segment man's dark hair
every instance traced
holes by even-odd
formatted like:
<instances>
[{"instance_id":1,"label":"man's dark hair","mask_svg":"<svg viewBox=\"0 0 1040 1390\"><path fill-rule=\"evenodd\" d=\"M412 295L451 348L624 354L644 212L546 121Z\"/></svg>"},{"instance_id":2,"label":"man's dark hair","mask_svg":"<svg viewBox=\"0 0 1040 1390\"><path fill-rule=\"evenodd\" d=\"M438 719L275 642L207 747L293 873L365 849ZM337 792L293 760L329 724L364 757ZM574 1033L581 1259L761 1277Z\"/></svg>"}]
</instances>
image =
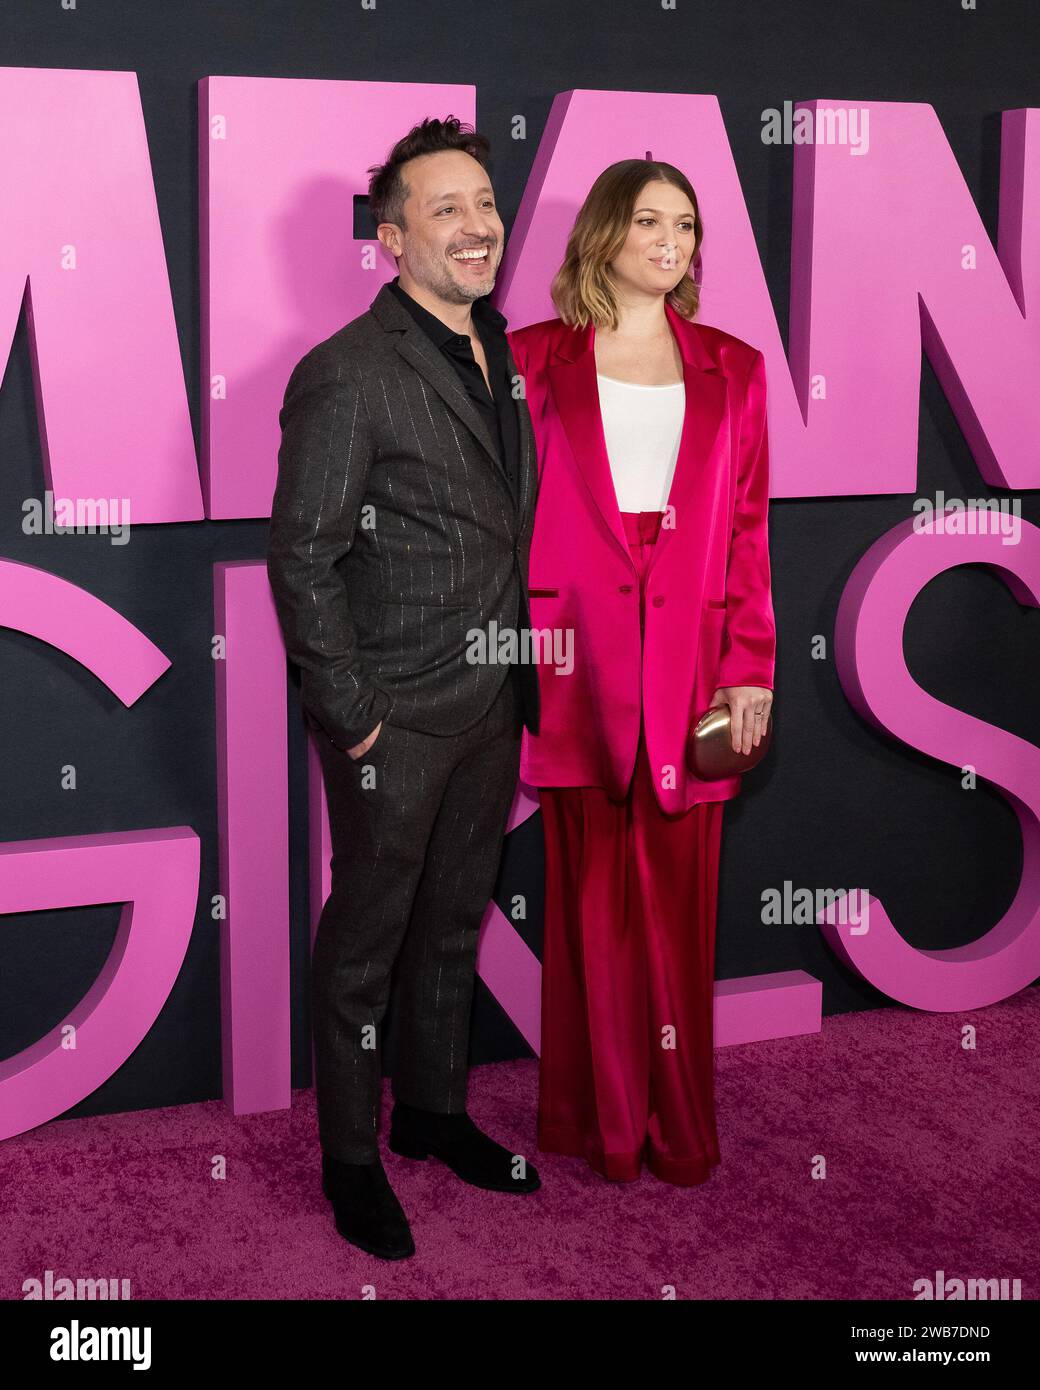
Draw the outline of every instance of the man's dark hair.
<instances>
[{"instance_id":1,"label":"man's dark hair","mask_svg":"<svg viewBox=\"0 0 1040 1390\"><path fill-rule=\"evenodd\" d=\"M376 226L386 221L404 227L403 205L410 191L401 175L401 168L406 162L419 156L451 150L461 150L476 159L482 166L486 166L490 150L488 139L450 114L446 119L428 118L412 128L391 150L384 164L369 166L369 207Z\"/></svg>"}]
</instances>

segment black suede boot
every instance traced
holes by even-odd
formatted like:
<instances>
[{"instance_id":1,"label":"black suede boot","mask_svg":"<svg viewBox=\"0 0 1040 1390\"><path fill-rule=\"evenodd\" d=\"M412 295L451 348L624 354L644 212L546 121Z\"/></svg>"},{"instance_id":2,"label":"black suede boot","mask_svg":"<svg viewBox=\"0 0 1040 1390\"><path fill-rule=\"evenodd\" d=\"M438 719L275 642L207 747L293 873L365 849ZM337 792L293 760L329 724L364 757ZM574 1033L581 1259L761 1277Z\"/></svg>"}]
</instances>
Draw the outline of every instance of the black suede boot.
<instances>
[{"instance_id":1,"label":"black suede boot","mask_svg":"<svg viewBox=\"0 0 1040 1390\"><path fill-rule=\"evenodd\" d=\"M379 1157L367 1164L345 1163L324 1152L322 1156L322 1186L333 1207L337 1231L346 1240L367 1253L389 1260L403 1259L414 1254L415 1248L407 1219L386 1175Z\"/></svg>"},{"instance_id":2,"label":"black suede boot","mask_svg":"<svg viewBox=\"0 0 1040 1390\"><path fill-rule=\"evenodd\" d=\"M523 1177L514 1176L517 1155L485 1135L466 1113L442 1114L421 1110L398 1101L393 1108L389 1141L390 1150L400 1155L418 1160L432 1156L441 1160L465 1182L482 1189L514 1193L530 1193L540 1188L540 1180L533 1164L526 1163Z\"/></svg>"}]
</instances>

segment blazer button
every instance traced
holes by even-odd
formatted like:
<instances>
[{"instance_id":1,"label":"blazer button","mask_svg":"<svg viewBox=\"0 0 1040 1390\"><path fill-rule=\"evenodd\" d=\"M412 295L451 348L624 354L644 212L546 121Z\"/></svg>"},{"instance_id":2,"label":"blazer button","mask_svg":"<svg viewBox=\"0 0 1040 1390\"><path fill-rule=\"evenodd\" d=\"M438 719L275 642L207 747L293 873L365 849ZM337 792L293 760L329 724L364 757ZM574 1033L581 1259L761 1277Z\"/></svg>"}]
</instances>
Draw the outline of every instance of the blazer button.
<instances>
[{"instance_id":1,"label":"blazer button","mask_svg":"<svg viewBox=\"0 0 1040 1390\"><path fill-rule=\"evenodd\" d=\"M619 586L619 593L630 593L632 590L632 586L628 584L624 584Z\"/></svg>"},{"instance_id":2,"label":"blazer button","mask_svg":"<svg viewBox=\"0 0 1040 1390\"><path fill-rule=\"evenodd\" d=\"M652 605L655 607L661 607L665 602L664 596L653 596Z\"/></svg>"}]
</instances>

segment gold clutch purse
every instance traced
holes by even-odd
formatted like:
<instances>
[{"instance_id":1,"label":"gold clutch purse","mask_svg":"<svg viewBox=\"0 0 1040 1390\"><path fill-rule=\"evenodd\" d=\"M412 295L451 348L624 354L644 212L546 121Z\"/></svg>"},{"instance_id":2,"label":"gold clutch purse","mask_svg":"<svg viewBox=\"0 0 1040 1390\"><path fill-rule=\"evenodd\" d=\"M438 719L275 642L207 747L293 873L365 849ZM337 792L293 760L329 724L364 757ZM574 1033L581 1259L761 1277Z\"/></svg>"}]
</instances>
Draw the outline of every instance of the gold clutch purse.
<instances>
[{"instance_id":1,"label":"gold clutch purse","mask_svg":"<svg viewBox=\"0 0 1040 1390\"><path fill-rule=\"evenodd\" d=\"M731 709L726 703L707 710L690 731L687 743L687 762L690 771L699 779L713 781L745 773L758 764L768 751L772 740L772 716L768 714L760 742L747 753L733 751L731 737Z\"/></svg>"}]
</instances>

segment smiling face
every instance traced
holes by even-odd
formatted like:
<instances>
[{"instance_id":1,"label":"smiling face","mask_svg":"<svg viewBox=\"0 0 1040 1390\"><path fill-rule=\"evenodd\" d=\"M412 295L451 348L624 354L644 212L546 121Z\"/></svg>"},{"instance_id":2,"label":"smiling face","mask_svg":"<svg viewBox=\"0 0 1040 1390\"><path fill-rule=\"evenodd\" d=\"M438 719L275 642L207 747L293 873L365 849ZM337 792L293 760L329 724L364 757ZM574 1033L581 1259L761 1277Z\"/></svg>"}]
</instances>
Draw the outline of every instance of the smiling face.
<instances>
[{"instance_id":1,"label":"smiling face","mask_svg":"<svg viewBox=\"0 0 1040 1390\"><path fill-rule=\"evenodd\" d=\"M403 207L404 226L385 222L378 229L379 238L398 259L399 272L450 305L466 304L491 293L504 250L504 228L497 211L487 170L466 152L452 150L418 157L403 165L400 173L409 191Z\"/></svg>"},{"instance_id":2,"label":"smiling face","mask_svg":"<svg viewBox=\"0 0 1040 1390\"><path fill-rule=\"evenodd\" d=\"M671 183L654 180L645 184L636 198L626 241L608 267L621 295L626 297L669 293L688 271L695 248L695 210L686 195Z\"/></svg>"}]
</instances>

